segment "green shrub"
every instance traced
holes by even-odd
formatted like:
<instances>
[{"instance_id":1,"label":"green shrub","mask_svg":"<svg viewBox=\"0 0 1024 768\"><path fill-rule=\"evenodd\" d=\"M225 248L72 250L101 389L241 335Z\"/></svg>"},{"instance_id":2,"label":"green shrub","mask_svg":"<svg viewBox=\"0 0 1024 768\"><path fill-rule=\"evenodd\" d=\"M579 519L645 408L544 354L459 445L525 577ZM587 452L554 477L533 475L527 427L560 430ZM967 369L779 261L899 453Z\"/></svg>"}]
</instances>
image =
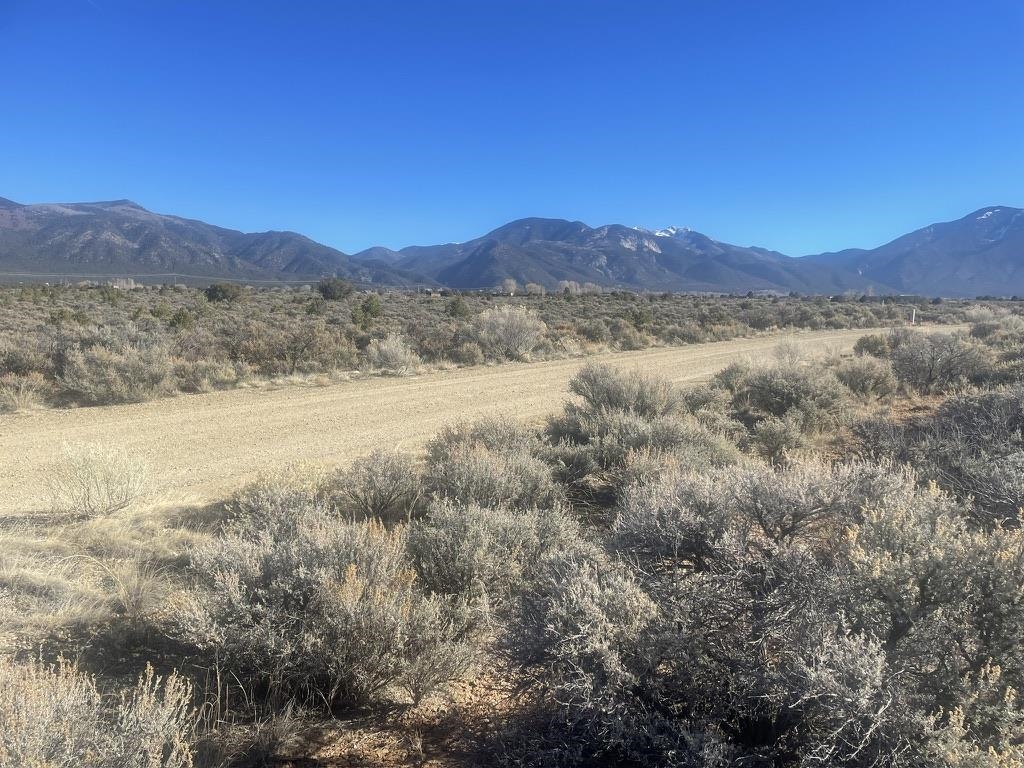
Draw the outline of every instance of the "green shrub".
<instances>
[{"instance_id":1,"label":"green shrub","mask_svg":"<svg viewBox=\"0 0 1024 768\"><path fill-rule=\"evenodd\" d=\"M468 304L463 297L458 295L449 299L445 306L445 312L450 317L458 319L465 319L471 316L472 312Z\"/></svg>"},{"instance_id":2,"label":"green shrub","mask_svg":"<svg viewBox=\"0 0 1024 768\"><path fill-rule=\"evenodd\" d=\"M594 319L577 324L577 333L586 340L596 343L607 343L611 338L611 334L607 324L602 319Z\"/></svg>"},{"instance_id":3,"label":"green shrub","mask_svg":"<svg viewBox=\"0 0 1024 768\"><path fill-rule=\"evenodd\" d=\"M856 356L869 356L883 359L889 357L891 353L890 338L882 334L871 334L860 337L855 343L853 349Z\"/></svg>"},{"instance_id":4,"label":"green shrub","mask_svg":"<svg viewBox=\"0 0 1024 768\"><path fill-rule=\"evenodd\" d=\"M785 418L789 415L799 418L802 428L806 432L816 431L837 423L842 419L847 403L848 394L831 371L799 365L777 365L751 369L738 384L733 396L733 407L752 422L769 417Z\"/></svg>"},{"instance_id":5,"label":"green shrub","mask_svg":"<svg viewBox=\"0 0 1024 768\"><path fill-rule=\"evenodd\" d=\"M784 418L769 416L756 423L749 437L750 446L756 455L774 465L780 465L786 463L793 453L807 446L808 442L800 418L788 413Z\"/></svg>"}]
</instances>

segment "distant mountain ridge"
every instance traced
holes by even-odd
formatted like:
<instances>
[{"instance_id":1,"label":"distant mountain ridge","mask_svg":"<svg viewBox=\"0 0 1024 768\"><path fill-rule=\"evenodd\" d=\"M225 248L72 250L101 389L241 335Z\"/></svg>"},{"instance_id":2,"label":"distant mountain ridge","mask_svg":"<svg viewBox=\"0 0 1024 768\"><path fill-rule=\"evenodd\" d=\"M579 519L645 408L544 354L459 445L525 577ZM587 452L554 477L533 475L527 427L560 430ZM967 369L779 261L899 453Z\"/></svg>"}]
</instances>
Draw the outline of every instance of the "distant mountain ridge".
<instances>
[{"instance_id":1,"label":"distant mountain ridge","mask_svg":"<svg viewBox=\"0 0 1024 768\"><path fill-rule=\"evenodd\" d=\"M86 203L23 205L0 198L0 272L106 275L184 274L199 277L266 280L334 274L368 283L406 284L412 281L394 270L353 261L348 255L294 232L243 233L194 220L154 213L129 200Z\"/></svg>"},{"instance_id":2,"label":"distant mountain ridge","mask_svg":"<svg viewBox=\"0 0 1024 768\"><path fill-rule=\"evenodd\" d=\"M175 273L210 279L306 281L333 274L367 284L399 286L442 285L460 289L490 288L509 278L554 289L563 280L625 289L709 292L792 291L829 294L850 291L951 296L1024 295L1024 210L1001 205L983 208L956 221L932 224L873 249L854 249L795 258L764 248L726 244L683 226L652 230L615 224L592 227L580 221L544 218L519 219L467 242L407 247L397 251L377 246L351 256L293 232L244 233L195 220L153 213L128 200L87 203L23 205L0 197L0 280L15 274L150 276Z\"/></svg>"},{"instance_id":3,"label":"distant mountain ridge","mask_svg":"<svg viewBox=\"0 0 1024 768\"><path fill-rule=\"evenodd\" d=\"M990 295L1024 295L1024 210L1005 206L990 206L976 211L956 221L933 224L900 237L882 246L870 250L854 249L805 257L814 262L854 273L899 292L911 292L926 295L965 296Z\"/></svg>"},{"instance_id":4,"label":"distant mountain ridge","mask_svg":"<svg viewBox=\"0 0 1024 768\"><path fill-rule=\"evenodd\" d=\"M430 246L414 246L384 254L378 248L356 254L353 259L372 261L386 259L386 263L427 276L442 284L464 289L494 286L511 277L521 284L532 282L553 288L561 281L590 282L605 286L635 289L683 291L727 291L744 290L828 292L869 287L867 281L852 273L841 273L764 249L741 247L719 242L688 229L672 228L657 232L620 225L609 225L593 228L581 222L558 219L528 218L509 223L481 237L464 243Z\"/></svg>"}]
</instances>

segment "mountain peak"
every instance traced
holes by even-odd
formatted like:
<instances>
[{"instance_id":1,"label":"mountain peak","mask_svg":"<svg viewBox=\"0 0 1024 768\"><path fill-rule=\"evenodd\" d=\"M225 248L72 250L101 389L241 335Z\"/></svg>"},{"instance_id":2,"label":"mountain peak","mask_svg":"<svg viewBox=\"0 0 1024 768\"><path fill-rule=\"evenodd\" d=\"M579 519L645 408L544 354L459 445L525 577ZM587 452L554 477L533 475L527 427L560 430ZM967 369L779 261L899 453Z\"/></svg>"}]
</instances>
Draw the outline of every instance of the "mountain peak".
<instances>
[{"instance_id":1,"label":"mountain peak","mask_svg":"<svg viewBox=\"0 0 1024 768\"><path fill-rule=\"evenodd\" d=\"M123 208L128 208L148 212L148 210L134 201L126 199L119 199L121 200L103 201L86 204L92 206L106 209Z\"/></svg>"},{"instance_id":2,"label":"mountain peak","mask_svg":"<svg viewBox=\"0 0 1024 768\"><path fill-rule=\"evenodd\" d=\"M590 229L587 225L580 221L573 221L559 219L533 217L515 220L493 230L484 237L509 244L520 245L528 242L541 241L557 241L586 232Z\"/></svg>"},{"instance_id":3,"label":"mountain peak","mask_svg":"<svg viewBox=\"0 0 1024 768\"><path fill-rule=\"evenodd\" d=\"M655 235L661 237L677 237L686 235L694 231L688 227L670 226L663 229L658 230L654 232Z\"/></svg>"},{"instance_id":4,"label":"mountain peak","mask_svg":"<svg viewBox=\"0 0 1024 768\"><path fill-rule=\"evenodd\" d=\"M987 206L976 211L965 217L966 220L985 221L1002 216L1014 216L1023 212L1022 209L1016 208L1009 206Z\"/></svg>"}]
</instances>

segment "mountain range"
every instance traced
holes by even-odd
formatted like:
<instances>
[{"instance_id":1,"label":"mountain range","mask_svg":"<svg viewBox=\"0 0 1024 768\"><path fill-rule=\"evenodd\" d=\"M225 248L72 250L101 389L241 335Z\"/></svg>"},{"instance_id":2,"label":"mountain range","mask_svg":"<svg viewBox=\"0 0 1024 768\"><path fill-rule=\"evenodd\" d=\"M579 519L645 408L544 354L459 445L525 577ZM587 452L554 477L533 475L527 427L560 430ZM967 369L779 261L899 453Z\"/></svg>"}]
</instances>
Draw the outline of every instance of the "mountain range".
<instances>
[{"instance_id":1,"label":"mountain range","mask_svg":"<svg viewBox=\"0 0 1024 768\"><path fill-rule=\"evenodd\" d=\"M1024 295L1024 210L1003 206L983 208L955 221L933 224L873 249L854 249L794 258L765 248L731 245L686 228L646 229L615 224L591 227L579 221L538 218L516 220L469 242L407 247L397 251L376 246L351 256L293 232L244 233L195 220L153 213L128 200L92 203L24 205L0 198L0 280L53 277L122 276L162 281L171 276L201 280L306 281L333 274L362 284L400 286L425 285L469 289L494 287L507 278L554 288L562 281L591 282L602 286L639 290L719 292L760 291L818 293L865 291L943 296Z\"/></svg>"}]
</instances>

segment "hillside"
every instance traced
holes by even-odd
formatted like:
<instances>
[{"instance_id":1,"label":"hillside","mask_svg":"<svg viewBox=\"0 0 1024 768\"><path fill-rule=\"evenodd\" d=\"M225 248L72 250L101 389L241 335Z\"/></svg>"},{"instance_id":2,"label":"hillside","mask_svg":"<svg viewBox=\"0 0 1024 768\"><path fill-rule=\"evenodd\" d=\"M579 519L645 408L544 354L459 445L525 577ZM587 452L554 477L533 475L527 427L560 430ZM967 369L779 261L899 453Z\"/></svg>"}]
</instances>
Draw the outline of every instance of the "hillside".
<instances>
[{"instance_id":1,"label":"hillside","mask_svg":"<svg viewBox=\"0 0 1024 768\"><path fill-rule=\"evenodd\" d=\"M128 200L90 203L22 205L0 198L0 276L21 273L66 275L122 275L127 276L172 275L248 280L301 279L334 274L362 282L405 284L409 279L383 265L370 265L354 261L345 254L294 232L243 233L194 220L154 213Z\"/></svg>"},{"instance_id":2,"label":"hillside","mask_svg":"<svg viewBox=\"0 0 1024 768\"><path fill-rule=\"evenodd\" d=\"M869 282L854 274L790 258L776 252L723 243L691 230L672 228L655 232L616 224L592 228L579 221L532 218L511 222L479 238L464 243L402 249L390 262L457 288L489 287L511 277L521 283L533 282L552 287L565 280L636 289L728 292L753 290L827 292L868 288Z\"/></svg>"},{"instance_id":3,"label":"hillside","mask_svg":"<svg viewBox=\"0 0 1024 768\"><path fill-rule=\"evenodd\" d=\"M943 296L1024 295L1024 210L1005 206L993 206L980 209L956 221L933 224L905 235L873 250L854 249L808 257L812 261L826 267L851 272L901 292Z\"/></svg>"},{"instance_id":4,"label":"hillside","mask_svg":"<svg viewBox=\"0 0 1024 768\"><path fill-rule=\"evenodd\" d=\"M873 249L854 249L795 258L768 249L728 244L686 228L671 227L655 231L615 224L592 227L580 221L545 218L515 220L469 242L389 249L375 246L352 256L293 232L245 233L175 216L156 214L128 200L90 203L22 205L0 197L0 280L36 276L186 276L201 279L306 281L333 274L365 284L398 286L443 285L459 289L487 289L509 278L554 289L564 280L634 290L744 293L748 291L823 293L866 291L944 296L1024 295L1024 210L1003 206L986 207L956 221L932 224Z\"/></svg>"}]
</instances>

